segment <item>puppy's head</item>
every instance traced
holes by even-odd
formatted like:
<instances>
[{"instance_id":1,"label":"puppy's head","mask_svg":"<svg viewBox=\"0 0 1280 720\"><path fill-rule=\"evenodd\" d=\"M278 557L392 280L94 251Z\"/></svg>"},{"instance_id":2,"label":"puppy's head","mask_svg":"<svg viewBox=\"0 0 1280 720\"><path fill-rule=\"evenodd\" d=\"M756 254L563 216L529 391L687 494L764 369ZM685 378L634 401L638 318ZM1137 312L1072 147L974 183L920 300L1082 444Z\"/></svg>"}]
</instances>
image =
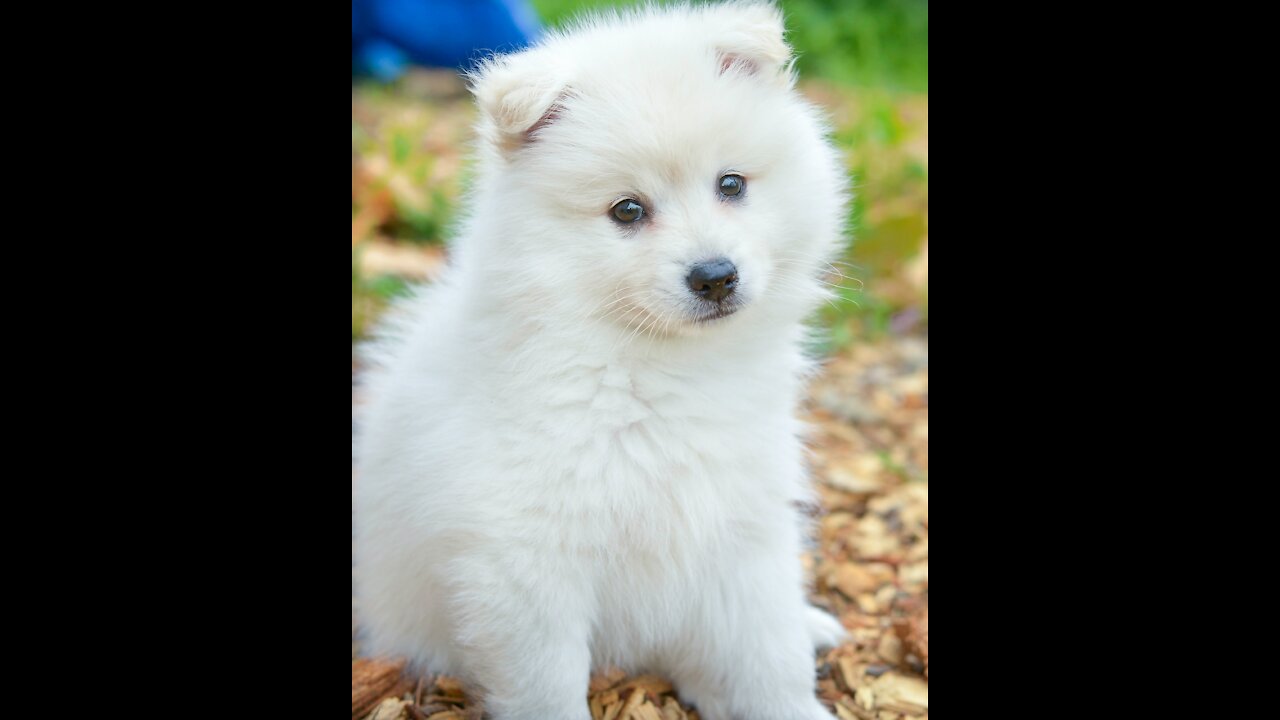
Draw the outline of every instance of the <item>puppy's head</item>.
<instances>
[{"instance_id":1,"label":"puppy's head","mask_svg":"<svg viewBox=\"0 0 1280 720\"><path fill-rule=\"evenodd\" d=\"M627 15L591 19L524 52L491 60L472 78L481 113L482 157L476 191L477 223L487 224L486 236L497 240L485 253L506 264L508 289L527 301L591 315L639 332L688 334L743 321L752 312L796 319L820 300L822 286L815 279L840 242L846 182L816 111L796 93L781 17L770 3L736 3L694 8L649 8Z\"/></svg>"}]
</instances>

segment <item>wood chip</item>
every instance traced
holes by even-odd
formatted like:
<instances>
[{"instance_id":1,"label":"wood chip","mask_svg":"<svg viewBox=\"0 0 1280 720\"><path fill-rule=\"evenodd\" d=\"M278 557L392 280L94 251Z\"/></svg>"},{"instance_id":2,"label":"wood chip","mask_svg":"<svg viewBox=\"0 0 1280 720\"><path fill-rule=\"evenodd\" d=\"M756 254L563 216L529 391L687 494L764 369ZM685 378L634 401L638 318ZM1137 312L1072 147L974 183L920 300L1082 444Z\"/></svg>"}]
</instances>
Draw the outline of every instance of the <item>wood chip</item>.
<instances>
[{"instance_id":1,"label":"wood chip","mask_svg":"<svg viewBox=\"0 0 1280 720\"><path fill-rule=\"evenodd\" d=\"M401 675L405 666L405 661L391 661L361 658L352 662L352 719L365 718L387 698L396 698L413 689L414 681Z\"/></svg>"},{"instance_id":2,"label":"wood chip","mask_svg":"<svg viewBox=\"0 0 1280 720\"><path fill-rule=\"evenodd\" d=\"M844 695L843 691L837 684L835 680L827 678L818 681L818 694L819 698L830 703L839 699Z\"/></svg>"},{"instance_id":3,"label":"wood chip","mask_svg":"<svg viewBox=\"0 0 1280 720\"><path fill-rule=\"evenodd\" d=\"M663 720L661 712L653 705L647 701L638 706L632 711L631 720Z\"/></svg>"},{"instance_id":4,"label":"wood chip","mask_svg":"<svg viewBox=\"0 0 1280 720\"><path fill-rule=\"evenodd\" d=\"M850 693L854 692L860 684L860 679L861 675L852 657L842 657L839 661L840 674L845 690Z\"/></svg>"},{"instance_id":5,"label":"wood chip","mask_svg":"<svg viewBox=\"0 0 1280 720\"><path fill-rule=\"evenodd\" d=\"M663 720L688 720L689 717L674 698L668 697L665 701L662 710L663 716Z\"/></svg>"},{"instance_id":6,"label":"wood chip","mask_svg":"<svg viewBox=\"0 0 1280 720\"><path fill-rule=\"evenodd\" d=\"M645 700L645 695L643 691L639 690L633 690L630 694L617 717L617 720L636 720L633 715L634 710Z\"/></svg>"},{"instance_id":7,"label":"wood chip","mask_svg":"<svg viewBox=\"0 0 1280 720\"><path fill-rule=\"evenodd\" d=\"M848 598L853 599L862 593L875 591L890 578L882 578L874 574L858 563L846 562L836 567L831 584Z\"/></svg>"},{"instance_id":8,"label":"wood chip","mask_svg":"<svg viewBox=\"0 0 1280 720\"><path fill-rule=\"evenodd\" d=\"M890 672L876 679L872 685L879 704L886 708L900 712L918 714L928 709L928 685L926 681L918 677L896 672Z\"/></svg>"},{"instance_id":9,"label":"wood chip","mask_svg":"<svg viewBox=\"0 0 1280 720\"><path fill-rule=\"evenodd\" d=\"M404 720L408 703L398 698L387 698L382 701L368 717L368 720Z\"/></svg>"},{"instance_id":10,"label":"wood chip","mask_svg":"<svg viewBox=\"0 0 1280 720\"><path fill-rule=\"evenodd\" d=\"M614 687L626 678L626 673L619 669L614 668L605 672L594 675L591 679L588 692L592 695Z\"/></svg>"},{"instance_id":11,"label":"wood chip","mask_svg":"<svg viewBox=\"0 0 1280 720\"><path fill-rule=\"evenodd\" d=\"M872 711L866 710L856 704L852 698L844 698L836 706L836 711L839 717L845 720L852 718L859 720L878 720L876 714Z\"/></svg>"},{"instance_id":12,"label":"wood chip","mask_svg":"<svg viewBox=\"0 0 1280 720\"><path fill-rule=\"evenodd\" d=\"M462 685L458 680L448 677L441 677L437 679L435 686L439 689L441 694L450 697L461 699L465 697Z\"/></svg>"},{"instance_id":13,"label":"wood chip","mask_svg":"<svg viewBox=\"0 0 1280 720\"><path fill-rule=\"evenodd\" d=\"M874 710L876 703L875 691L869 686L862 686L856 691L854 699L858 706L866 710Z\"/></svg>"},{"instance_id":14,"label":"wood chip","mask_svg":"<svg viewBox=\"0 0 1280 720\"><path fill-rule=\"evenodd\" d=\"M895 632L902 641L905 650L914 654L920 658L924 666L924 676L928 678L928 606L927 601L921 609L913 613L910 617L896 621L894 627Z\"/></svg>"},{"instance_id":15,"label":"wood chip","mask_svg":"<svg viewBox=\"0 0 1280 720\"><path fill-rule=\"evenodd\" d=\"M628 681L617 688L620 694L631 688L637 688L654 696L659 696L673 692L673 686L668 680L654 675L642 675Z\"/></svg>"},{"instance_id":16,"label":"wood chip","mask_svg":"<svg viewBox=\"0 0 1280 720\"><path fill-rule=\"evenodd\" d=\"M882 635L879 645L877 648L877 654L882 658L888 662L895 665L901 664L904 659L904 654L903 643L897 635L892 633L886 633Z\"/></svg>"}]
</instances>

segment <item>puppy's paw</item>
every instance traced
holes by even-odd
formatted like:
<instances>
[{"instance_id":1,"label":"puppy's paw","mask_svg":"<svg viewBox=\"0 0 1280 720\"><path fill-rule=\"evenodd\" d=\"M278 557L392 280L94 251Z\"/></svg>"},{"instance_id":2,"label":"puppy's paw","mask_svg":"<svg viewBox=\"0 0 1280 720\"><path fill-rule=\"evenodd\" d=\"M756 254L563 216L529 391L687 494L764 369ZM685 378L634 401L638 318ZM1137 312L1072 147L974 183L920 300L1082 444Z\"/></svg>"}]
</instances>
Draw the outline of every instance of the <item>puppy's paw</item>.
<instances>
[{"instance_id":1,"label":"puppy's paw","mask_svg":"<svg viewBox=\"0 0 1280 720\"><path fill-rule=\"evenodd\" d=\"M838 620L828 613L815 607L808 607L806 617L807 628L810 639L816 649L827 649L835 647L848 638L848 633Z\"/></svg>"}]
</instances>

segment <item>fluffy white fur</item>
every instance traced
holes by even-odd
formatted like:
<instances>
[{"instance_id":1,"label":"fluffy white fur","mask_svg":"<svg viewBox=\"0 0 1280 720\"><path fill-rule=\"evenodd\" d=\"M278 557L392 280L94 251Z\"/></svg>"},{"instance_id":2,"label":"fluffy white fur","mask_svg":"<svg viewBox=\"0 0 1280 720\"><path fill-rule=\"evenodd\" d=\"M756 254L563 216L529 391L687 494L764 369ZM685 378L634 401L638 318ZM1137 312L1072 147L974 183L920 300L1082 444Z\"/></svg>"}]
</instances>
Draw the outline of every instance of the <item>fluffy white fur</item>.
<instances>
[{"instance_id":1,"label":"fluffy white fur","mask_svg":"<svg viewBox=\"0 0 1280 720\"><path fill-rule=\"evenodd\" d=\"M804 321L825 295L818 278L840 247L847 184L818 112L796 93L780 15L769 3L645 9L588 20L521 53L492 59L472 79L481 112L477 172L449 275L406 306L374 354L356 484L358 612L367 652L409 656L428 670L462 676L498 720L588 720L587 683L593 666L666 674L706 720L814 720L831 717L814 697L814 648L838 641L844 631L834 619L806 603L799 557L806 525L797 504L810 498L796 405L808 370ZM727 318L698 323L703 303L684 282L692 263L723 256L737 264L743 308ZM615 223L608 210L623 195L640 199L651 214L632 228ZM717 180L728 169L747 177L746 193L732 202L719 197Z\"/></svg>"}]
</instances>

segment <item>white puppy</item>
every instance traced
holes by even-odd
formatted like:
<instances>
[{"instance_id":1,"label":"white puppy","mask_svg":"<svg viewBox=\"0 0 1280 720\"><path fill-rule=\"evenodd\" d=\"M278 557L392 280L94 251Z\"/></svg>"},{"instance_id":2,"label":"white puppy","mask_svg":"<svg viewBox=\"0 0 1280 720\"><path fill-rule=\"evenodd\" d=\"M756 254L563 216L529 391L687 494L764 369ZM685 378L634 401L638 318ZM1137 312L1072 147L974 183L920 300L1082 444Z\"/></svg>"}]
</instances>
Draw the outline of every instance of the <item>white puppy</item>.
<instances>
[{"instance_id":1,"label":"white puppy","mask_svg":"<svg viewBox=\"0 0 1280 720\"><path fill-rule=\"evenodd\" d=\"M665 674L705 720L813 720L830 717L815 697L814 650L844 634L834 618L806 604L800 561L805 520L797 505L810 497L796 407L808 369L804 320L825 297L820 276L841 245L847 182L818 112L796 92L780 14L770 3L656 8L588 20L523 52L490 60L472 79L480 110L478 159L467 221L447 276L405 307L375 354L356 482L358 612L368 652L408 656L427 670L461 676L497 720L588 720L587 684L591 669L613 665Z\"/></svg>"}]
</instances>

